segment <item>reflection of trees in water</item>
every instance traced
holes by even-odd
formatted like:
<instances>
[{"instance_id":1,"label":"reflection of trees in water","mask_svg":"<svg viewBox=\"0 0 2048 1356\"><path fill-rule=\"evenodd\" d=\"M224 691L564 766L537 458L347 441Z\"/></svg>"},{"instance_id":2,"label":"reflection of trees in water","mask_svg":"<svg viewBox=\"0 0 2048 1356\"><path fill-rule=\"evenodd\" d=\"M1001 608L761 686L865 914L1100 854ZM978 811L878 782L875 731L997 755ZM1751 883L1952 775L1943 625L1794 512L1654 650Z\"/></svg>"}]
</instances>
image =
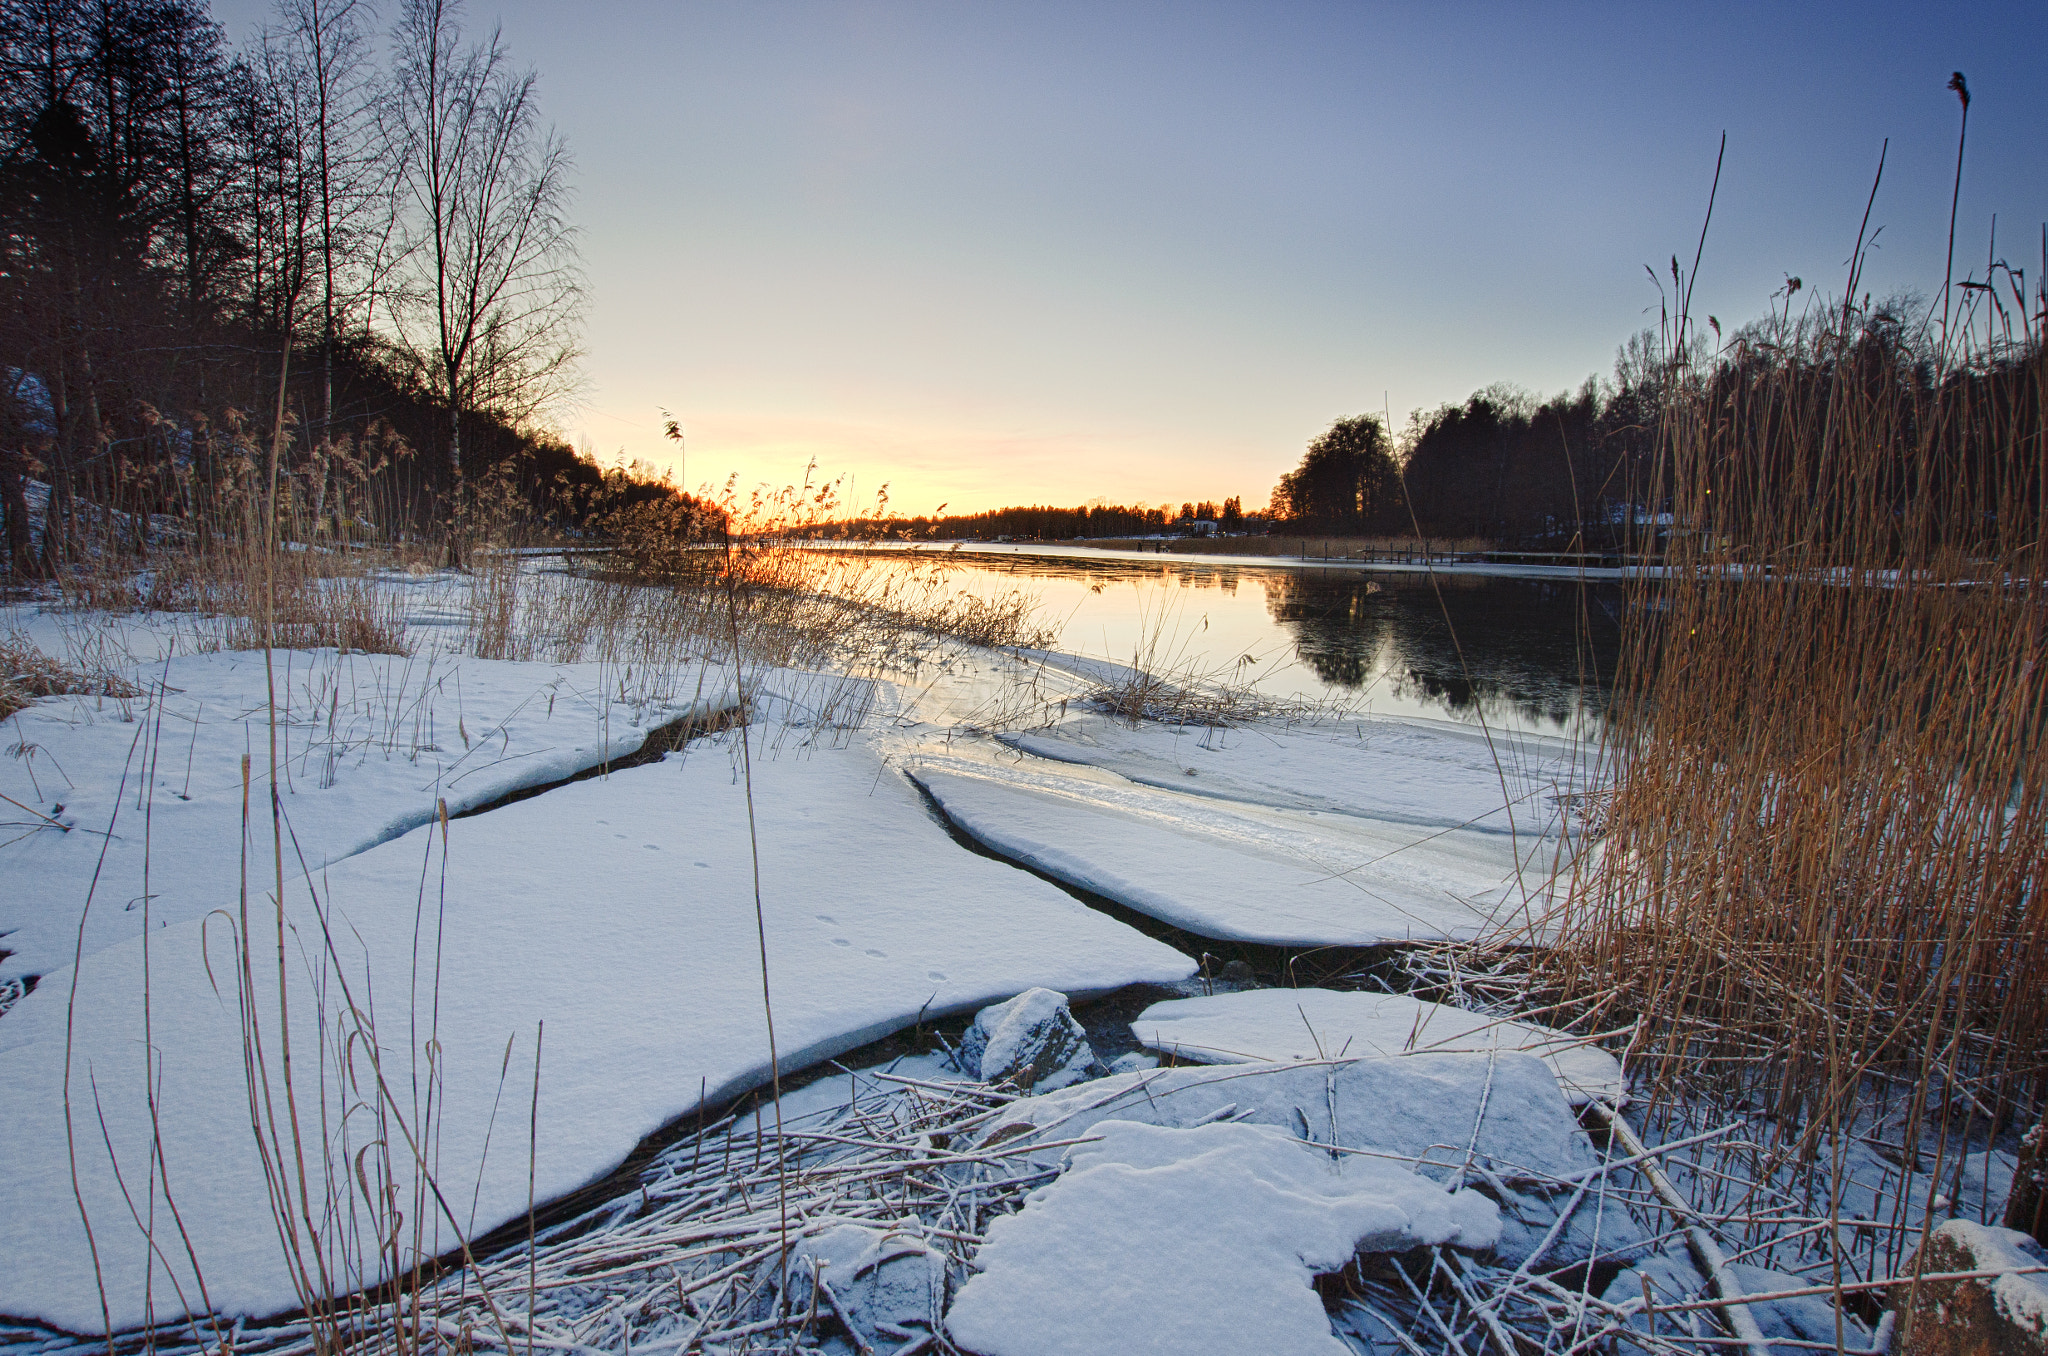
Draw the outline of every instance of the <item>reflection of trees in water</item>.
<instances>
[{"instance_id":1,"label":"reflection of trees in water","mask_svg":"<svg viewBox=\"0 0 2048 1356\"><path fill-rule=\"evenodd\" d=\"M1511 707L1526 719L1568 723L1579 711L1603 709L1618 647L1618 632L1592 587L1570 582L1513 580L1467 576L1418 576L1286 571L1263 576L1268 612L1294 639L1297 655L1326 683L1356 690L1383 679L1403 698L1431 701L1457 714Z\"/></svg>"}]
</instances>

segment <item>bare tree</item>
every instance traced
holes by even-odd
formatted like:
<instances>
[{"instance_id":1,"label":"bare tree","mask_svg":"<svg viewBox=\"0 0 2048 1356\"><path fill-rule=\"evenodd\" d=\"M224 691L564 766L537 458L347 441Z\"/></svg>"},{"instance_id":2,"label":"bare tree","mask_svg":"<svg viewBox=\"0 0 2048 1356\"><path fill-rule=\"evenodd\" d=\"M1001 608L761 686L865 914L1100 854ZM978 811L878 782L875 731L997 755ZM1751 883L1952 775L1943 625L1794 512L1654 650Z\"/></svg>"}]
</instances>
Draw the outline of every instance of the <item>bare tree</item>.
<instances>
[{"instance_id":1,"label":"bare tree","mask_svg":"<svg viewBox=\"0 0 2048 1356\"><path fill-rule=\"evenodd\" d=\"M449 469L460 479L464 417L486 410L516 425L567 391L578 352L575 341L580 295L574 232L566 217L569 163L565 145L552 129L541 128L533 71L515 71L496 31L482 44L465 46L452 0L406 0L394 36L397 57L391 108L401 140L398 161L410 243L405 270L410 282L396 316L401 341L420 364L449 410Z\"/></svg>"},{"instance_id":2,"label":"bare tree","mask_svg":"<svg viewBox=\"0 0 2048 1356\"><path fill-rule=\"evenodd\" d=\"M381 154L376 109L378 93L366 26L375 16L366 0L277 0L278 27L270 40L287 54L299 90L296 101L306 128L315 214L314 233L323 361L321 424L323 438L333 420L333 358L338 336L348 328L348 313L367 294L381 228L377 208L388 200L389 159Z\"/></svg>"}]
</instances>

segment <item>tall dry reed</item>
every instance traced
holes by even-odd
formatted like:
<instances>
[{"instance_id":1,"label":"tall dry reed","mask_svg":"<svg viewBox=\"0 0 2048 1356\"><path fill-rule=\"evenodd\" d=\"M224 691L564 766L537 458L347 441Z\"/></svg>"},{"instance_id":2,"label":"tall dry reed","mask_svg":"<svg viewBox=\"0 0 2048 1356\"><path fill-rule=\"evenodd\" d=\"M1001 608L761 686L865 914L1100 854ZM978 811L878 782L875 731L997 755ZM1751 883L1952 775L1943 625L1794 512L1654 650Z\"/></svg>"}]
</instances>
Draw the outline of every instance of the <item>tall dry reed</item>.
<instances>
[{"instance_id":1,"label":"tall dry reed","mask_svg":"<svg viewBox=\"0 0 2048 1356\"><path fill-rule=\"evenodd\" d=\"M1893 1214L1945 1206L1934 1186L2021 1117L2038 1117L2048 1086L2048 708L2048 557L2043 320L2014 284L2019 330L1987 303L1983 338L1919 338L1900 310L1844 305L1756 326L1709 359L1672 347L1656 454L1638 492L1668 569L1636 584L1611 727L1611 778L1597 850L1584 857L1539 973L1571 995L1610 1001L1639 1020L1631 1053L1640 1085L1668 1104L1702 1100L1767 1116L1782 1162L1823 1168L1851 1133L1926 1177L1925 1200L1893 1202Z\"/></svg>"}]
</instances>

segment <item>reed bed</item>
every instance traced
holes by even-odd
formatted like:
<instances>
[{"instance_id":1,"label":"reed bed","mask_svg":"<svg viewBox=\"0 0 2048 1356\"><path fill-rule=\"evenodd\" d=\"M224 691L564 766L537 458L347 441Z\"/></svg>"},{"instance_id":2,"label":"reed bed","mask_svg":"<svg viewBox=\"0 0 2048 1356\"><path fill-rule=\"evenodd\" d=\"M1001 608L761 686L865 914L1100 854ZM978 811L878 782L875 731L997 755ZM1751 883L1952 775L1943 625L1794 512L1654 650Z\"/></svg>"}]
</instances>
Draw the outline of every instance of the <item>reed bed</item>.
<instances>
[{"instance_id":1,"label":"reed bed","mask_svg":"<svg viewBox=\"0 0 2048 1356\"><path fill-rule=\"evenodd\" d=\"M2014 288L2025 332L1989 326L1974 343L1969 320L1931 340L1898 310L1846 304L1753 327L1711 358L1672 345L1655 464L1642 469L1641 500L1668 505L1667 571L1635 585L1610 730L1597 848L1580 859L1563 907L1546 921L1554 947L1527 960L1531 994L1601 1004L1632 1027L1630 1070L1669 1133L1726 1110L1753 1117L1765 1153L1752 1178L1792 1171L1824 1215L1840 1213L1852 1147L1878 1144L1894 1166L1877 1229L1894 1270L1914 1243L1919 1214L1961 1212L1966 1176L1989 1168L1989 1150L2040 1118L2048 1083L2048 750L2042 644L2048 639L2043 327Z\"/></svg>"},{"instance_id":2,"label":"reed bed","mask_svg":"<svg viewBox=\"0 0 2048 1356\"><path fill-rule=\"evenodd\" d=\"M108 667L65 662L50 656L20 632L0 634L0 720L4 720L38 697L71 694L130 699L144 696L142 690Z\"/></svg>"}]
</instances>

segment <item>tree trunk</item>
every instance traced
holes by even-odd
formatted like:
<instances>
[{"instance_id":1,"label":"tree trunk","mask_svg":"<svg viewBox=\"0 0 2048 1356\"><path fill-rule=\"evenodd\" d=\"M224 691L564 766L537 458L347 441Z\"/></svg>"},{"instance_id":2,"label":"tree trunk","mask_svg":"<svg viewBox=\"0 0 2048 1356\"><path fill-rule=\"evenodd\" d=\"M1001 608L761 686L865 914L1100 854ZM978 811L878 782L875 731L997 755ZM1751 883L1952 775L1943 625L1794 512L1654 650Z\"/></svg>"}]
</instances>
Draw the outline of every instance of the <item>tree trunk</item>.
<instances>
[{"instance_id":1,"label":"tree trunk","mask_svg":"<svg viewBox=\"0 0 2048 1356\"><path fill-rule=\"evenodd\" d=\"M7 569L18 578L28 577L34 569L24 482L24 469L29 460L26 455L9 450L0 450L0 513L5 519Z\"/></svg>"}]
</instances>

